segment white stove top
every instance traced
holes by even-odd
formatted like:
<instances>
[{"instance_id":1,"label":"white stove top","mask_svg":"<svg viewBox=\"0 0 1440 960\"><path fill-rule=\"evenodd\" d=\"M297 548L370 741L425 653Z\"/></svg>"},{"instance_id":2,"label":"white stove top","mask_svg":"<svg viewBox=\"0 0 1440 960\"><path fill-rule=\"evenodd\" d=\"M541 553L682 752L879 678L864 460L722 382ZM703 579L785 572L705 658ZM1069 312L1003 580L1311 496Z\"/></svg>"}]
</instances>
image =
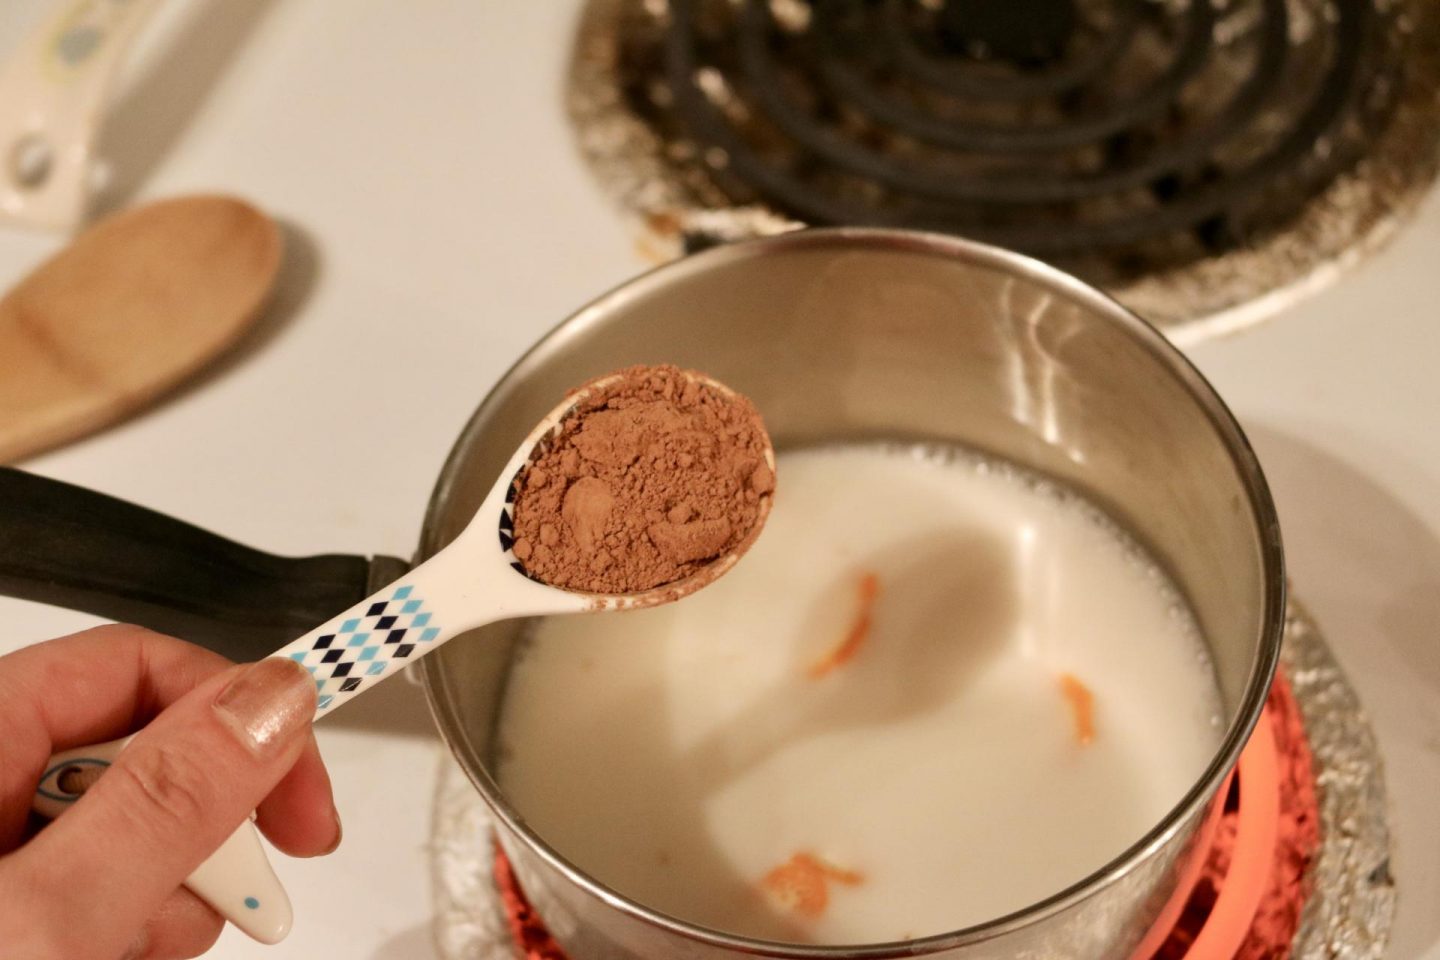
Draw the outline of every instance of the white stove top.
<instances>
[{"instance_id":1,"label":"white stove top","mask_svg":"<svg viewBox=\"0 0 1440 960\"><path fill-rule=\"evenodd\" d=\"M649 266L574 151L560 96L578 0L504 5L445 0L416 4L339 4L283 0L170 2L134 64L103 144L125 204L190 191L227 191L249 198L292 228L284 289L261 336L231 361L156 409L101 435L24 464L29 469L143 503L268 551L411 554L431 485L455 435L492 383L539 334L596 294ZM1440 818L1440 528L1440 194L1392 246L1332 288L1256 329L1191 351L1250 431L1278 498L1296 593L1315 615L1370 710L1387 761L1400 900L1391 956L1440 959ZM417 687L397 680L319 725L347 835L340 852L320 861L276 861L298 911L291 938L268 951L228 930L212 956L392 960L433 957L427 839L439 746ZM94 618L0 598L8 628L0 652L90 624ZM61 243L58 237L0 230L0 284L12 284ZM8 50L49 5L43 0L9 0L0 28L0 51Z\"/></svg>"}]
</instances>

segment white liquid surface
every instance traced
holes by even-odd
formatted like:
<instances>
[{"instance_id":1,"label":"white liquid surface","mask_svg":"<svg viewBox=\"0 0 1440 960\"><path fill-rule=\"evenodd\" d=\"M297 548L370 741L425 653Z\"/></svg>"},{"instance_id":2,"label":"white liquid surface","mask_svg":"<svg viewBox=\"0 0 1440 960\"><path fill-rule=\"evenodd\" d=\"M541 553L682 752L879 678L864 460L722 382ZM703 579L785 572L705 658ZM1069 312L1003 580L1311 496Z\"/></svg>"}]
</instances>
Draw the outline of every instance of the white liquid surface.
<instances>
[{"instance_id":1,"label":"white liquid surface","mask_svg":"<svg viewBox=\"0 0 1440 960\"><path fill-rule=\"evenodd\" d=\"M1178 802L1207 765L1220 739L1218 692L1197 629L1165 577L1086 502L1011 469L930 451L859 447L795 452L780 457L778 495L765 531L747 557L721 581L682 603L646 611L544 620L513 673L501 716L501 785L533 828L567 858L614 889L665 913L713 928L768 939L821 943L881 942L946 932L1021 909L1085 877L1135 843ZM806 917L764 891L762 878L801 850L865 878L858 886L831 882L823 915ZM857 583L866 571L879 577L872 629L854 659L818 680L808 670L843 640L857 616ZM1094 693L1095 738L1081 746L1074 713L1058 678L1070 672Z\"/></svg>"}]
</instances>

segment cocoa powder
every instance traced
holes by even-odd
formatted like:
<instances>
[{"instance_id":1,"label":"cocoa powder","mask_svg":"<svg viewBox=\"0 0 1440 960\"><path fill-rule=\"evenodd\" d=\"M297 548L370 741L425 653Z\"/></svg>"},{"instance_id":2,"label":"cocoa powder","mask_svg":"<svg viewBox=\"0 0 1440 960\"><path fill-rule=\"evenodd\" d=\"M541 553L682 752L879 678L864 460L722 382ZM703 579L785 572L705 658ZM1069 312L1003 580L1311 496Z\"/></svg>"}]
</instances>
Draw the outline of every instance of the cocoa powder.
<instances>
[{"instance_id":1,"label":"cocoa powder","mask_svg":"<svg viewBox=\"0 0 1440 960\"><path fill-rule=\"evenodd\" d=\"M717 388L673 366L636 366L619 372L617 381L594 390L562 421L559 431L519 477L514 514L514 553L529 575L551 585L588 592L622 594L645 591L689 577L720 557L745 549L757 534L774 488L774 473L767 456L770 446L761 417L749 399Z\"/></svg>"}]
</instances>

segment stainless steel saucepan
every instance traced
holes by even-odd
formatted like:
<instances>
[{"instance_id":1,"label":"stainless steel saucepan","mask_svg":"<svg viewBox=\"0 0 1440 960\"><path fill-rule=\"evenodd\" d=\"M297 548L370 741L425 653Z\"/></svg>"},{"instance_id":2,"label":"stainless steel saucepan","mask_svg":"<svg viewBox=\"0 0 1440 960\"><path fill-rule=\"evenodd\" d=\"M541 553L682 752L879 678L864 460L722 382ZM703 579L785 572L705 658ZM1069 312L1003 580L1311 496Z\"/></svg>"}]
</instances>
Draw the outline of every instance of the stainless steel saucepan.
<instances>
[{"instance_id":1,"label":"stainless steel saucepan","mask_svg":"<svg viewBox=\"0 0 1440 960\"><path fill-rule=\"evenodd\" d=\"M499 623L443 648L420 666L441 733L502 826L500 839L556 936L580 959L637 958L1126 957L1153 922L1193 852L1195 835L1259 715L1275 669L1283 624L1284 574L1278 526L1264 478L1238 425L1209 385L1159 333L1095 290L1032 260L958 239L910 232L843 228L807 231L715 248L652 271L594 301L549 333L499 381L461 434L438 481L422 531L419 558L431 555L464 527L515 445L568 387L625 364L666 362L702 369L752 398L763 412L777 447L844 440L905 439L957 442L1059 479L1087 494L1152 551L1185 594L1210 646L1228 725L1221 747L1183 800L1138 842L1091 876L1013 915L934 937L860 947L808 947L759 942L696 927L629 900L580 871L526 826L493 777L494 723L521 623ZM243 657L259 656L402 573L404 562L388 558L320 557L292 560L260 553L130 505L14 471L0 471L0 591L144 623Z\"/></svg>"}]
</instances>

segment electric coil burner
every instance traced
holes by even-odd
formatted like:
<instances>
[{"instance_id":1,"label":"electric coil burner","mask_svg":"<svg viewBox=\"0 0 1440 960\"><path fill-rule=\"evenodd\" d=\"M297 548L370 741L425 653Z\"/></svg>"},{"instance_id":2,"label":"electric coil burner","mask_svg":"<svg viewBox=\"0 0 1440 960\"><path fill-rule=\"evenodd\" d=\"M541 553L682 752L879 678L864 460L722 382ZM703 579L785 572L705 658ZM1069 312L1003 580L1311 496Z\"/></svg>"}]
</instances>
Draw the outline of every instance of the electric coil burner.
<instances>
[{"instance_id":1,"label":"electric coil burner","mask_svg":"<svg viewBox=\"0 0 1440 960\"><path fill-rule=\"evenodd\" d=\"M1188 337L1252 321L1323 281L1389 236L1435 175L1440 152L1440 11L1432 0L699 0L591 0L576 43L569 98L583 151L608 187L671 244L665 251L803 224L903 226L954 233L1036 255L1105 288L1142 315Z\"/></svg>"},{"instance_id":2,"label":"electric coil burner","mask_svg":"<svg viewBox=\"0 0 1440 960\"><path fill-rule=\"evenodd\" d=\"M1209 854L1196 862L1131 960L1259 960L1342 956L1355 960L1382 956L1394 910L1382 770L1375 742L1360 705L1312 621L1297 607L1287 617L1281 674L1226 793L1201 832ZM546 930L543 903L535 903L492 836L493 820L458 766L447 759L441 773L434 818L436 933L442 956L456 960L587 960L568 956Z\"/></svg>"}]
</instances>

